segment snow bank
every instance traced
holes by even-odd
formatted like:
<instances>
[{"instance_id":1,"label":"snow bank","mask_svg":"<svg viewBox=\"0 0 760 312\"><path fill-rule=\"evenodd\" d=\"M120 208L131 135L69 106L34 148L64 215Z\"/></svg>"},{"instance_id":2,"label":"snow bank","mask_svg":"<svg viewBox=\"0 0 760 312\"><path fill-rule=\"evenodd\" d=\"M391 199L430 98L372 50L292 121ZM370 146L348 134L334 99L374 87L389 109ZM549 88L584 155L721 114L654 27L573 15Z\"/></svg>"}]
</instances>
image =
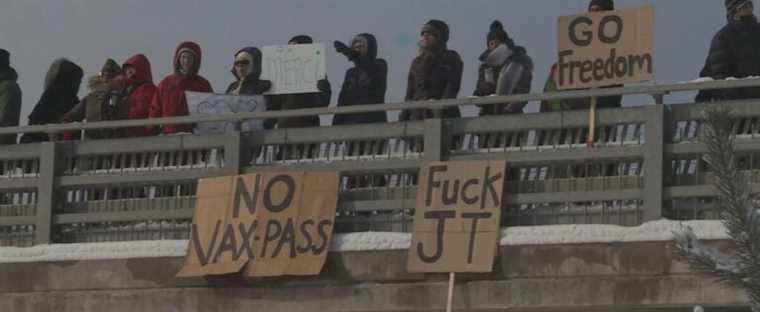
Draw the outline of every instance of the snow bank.
<instances>
[{"instance_id":1,"label":"snow bank","mask_svg":"<svg viewBox=\"0 0 760 312\"><path fill-rule=\"evenodd\" d=\"M691 226L698 238L708 240L729 239L725 228L720 221L694 221L682 222L662 220L646 223L638 227L625 227L609 225L564 225L504 228L501 232L500 245L504 246L628 242L665 241L673 240L673 231L679 230L683 226ZM145 241L44 245L26 248L10 247L0 247L0 263L45 262L116 259L184 257L188 243L188 240L168 240L164 241ZM344 251L401 250L408 249L411 243L411 233L364 232L362 233L338 234L333 236L331 251Z\"/></svg>"},{"instance_id":2,"label":"snow bank","mask_svg":"<svg viewBox=\"0 0 760 312\"><path fill-rule=\"evenodd\" d=\"M688 81L679 82L680 84L697 83L716 81L715 79L708 77L703 77ZM756 79L760 78L760 76L749 76L744 78L728 77L723 80L731 81L738 80L749 80Z\"/></svg>"}]
</instances>

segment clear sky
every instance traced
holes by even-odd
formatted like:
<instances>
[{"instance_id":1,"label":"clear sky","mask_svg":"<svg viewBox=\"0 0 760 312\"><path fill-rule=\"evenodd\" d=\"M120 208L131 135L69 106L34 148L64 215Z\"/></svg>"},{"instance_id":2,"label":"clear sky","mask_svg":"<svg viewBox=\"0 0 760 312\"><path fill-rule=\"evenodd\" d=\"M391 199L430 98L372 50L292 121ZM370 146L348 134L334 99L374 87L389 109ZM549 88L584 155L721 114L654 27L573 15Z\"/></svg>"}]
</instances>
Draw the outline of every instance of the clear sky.
<instances>
[{"instance_id":1,"label":"clear sky","mask_svg":"<svg viewBox=\"0 0 760 312\"><path fill-rule=\"evenodd\" d=\"M329 44L328 73L334 91L333 106L349 62L332 50L332 40L348 41L352 35L363 32L375 33L379 42L379 55L389 62L387 102L403 101L408 68L414 55L421 25L431 18L446 20L451 29L450 47L462 55L465 65L461 97L472 95L477 75L477 58L485 47L485 37L492 19L499 19L518 44L525 46L536 64L532 91L538 92L542 89L550 66L556 57L556 21L558 16L574 14L586 10L588 0L215 0L1 0L0 5L0 47L11 51L13 65L19 73L23 96L22 124L39 98L46 69L55 58L66 57L81 65L89 76L97 72L107 57L122 62L135 53L145 53L152 63L156 84L171 71L171 58L177 44L187 39L199 42L204 52L201 74L209 79L217 92L222 92L233 78L229 72L234 53L241 47L283 44L294 35L304 33ZM704 62L711 38L726 22L723 0L617 0L617 7L632 7L649 2L654 3L656 12L655 63L656 79L660 84L695 79ZM652 101L644 97L628 97L625 105L642 105ZM668 102L683 102L691 100L693 93L667 97ZM538 110L534 102L528 110ZM87 91L84 83L80 95Z\"/></svg>"}]
</instances>

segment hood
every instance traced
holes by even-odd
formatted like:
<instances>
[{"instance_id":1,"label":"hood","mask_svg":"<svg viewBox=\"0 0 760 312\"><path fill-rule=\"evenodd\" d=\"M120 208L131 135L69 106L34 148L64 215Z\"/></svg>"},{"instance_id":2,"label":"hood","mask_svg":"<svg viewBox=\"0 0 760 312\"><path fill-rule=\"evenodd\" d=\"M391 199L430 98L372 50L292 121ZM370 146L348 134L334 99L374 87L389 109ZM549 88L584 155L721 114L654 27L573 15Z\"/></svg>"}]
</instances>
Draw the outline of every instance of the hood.
<instances>
[{"instance_id":1,"label":"hood","mask_svg":"<svg viewBox=\"0 0 760 312\"><path fill-rule=\"evenodd\" d=\"M18 75L16 71L12 67L8 67L6 68L0 69L0 81L17 81L18 79Z\"/></svg>"},{"instance_id":2,"label":"hood","mask_svg":"<svg viewBox=\"0 0 760 312\"><path fill-rule=\"evenodd\" d=\"M351 47L356 40L361 38L365 40L367 44L367 51L368 51L367 55L368 59L373 60L377 58L377 53L378 48L377 41L374 35L367 33L363 33L354 37L351 43Z\"/></svg>"},{"instance_id":3,"label":"hood","mask_svg":"<svg viewBox=\"0 0 760 312\"><path fill-rule=\"evenodd\" d=\"M259 48L253 47L246 47L239 50L235 55L234 61L240 58L247 59L251 64L251 71L248 75L247 78L259 79L262 71L262 53ZM233 68L231 70L232 74L240 81L243 77L238 77L233 64Z\"/></svg>"},{"instance_id":4,"label":"hood","mask_svg":"<svg viewBox=\"0 0 760 312\"><path fill-rule=\"evenodd\" d=\"M67 59L56 59L51 65L46 75L44 86L45 90L55 86L60 87L67 87L64 89L74 88L74 87L78 88L84 75L82 68Z\"/></svg>"},{"instance_id":5,"label":"hood","mask_svg":"<svg viewBox=\"0 0 760 312\"><path fill-rule=\"evenodd\" d=\"M173 64L173 68L175 72L179 72L179 68L180 64L179 61L179 57L182 52L189 51L196 55L196 59L193 67L190 74L193 75L197 75L201 66L202 56L201 48L197 43L188 41L180 44L175 51L174 55Z\"/></svg>"},{"instance_id":6,"label":"hood","mask_svg":"<svg viewBox=\"0 0 760 312\"><path fill-rule=\"evenodd\" d=\"M145 55L141 54L137 54L128 59L123 65L122 68L129 66L133 67L137 71L134 77L134 81L140 83L153 83L153 79L152 74L151 65L148 59Z\"/></svg>"}]
</instances>

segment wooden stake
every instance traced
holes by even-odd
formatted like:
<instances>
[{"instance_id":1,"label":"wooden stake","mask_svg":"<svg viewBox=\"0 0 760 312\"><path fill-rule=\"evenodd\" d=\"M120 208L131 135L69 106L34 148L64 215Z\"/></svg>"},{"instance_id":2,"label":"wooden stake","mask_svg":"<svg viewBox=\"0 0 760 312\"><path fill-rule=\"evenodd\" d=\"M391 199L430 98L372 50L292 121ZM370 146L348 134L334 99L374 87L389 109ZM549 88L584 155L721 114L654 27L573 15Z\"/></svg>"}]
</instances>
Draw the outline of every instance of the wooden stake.
<instances>
[{"instance_id":1,"label":"wooden stake","mask_svg":"<svg viewBox=\"0 0 760 312\"><path fill-rule=\"evenodd\" d=\"M449 285L448 290L447 303L446 312L452 312L453 294L455 278L455 273L451 272L449 278Z\"/></svg>"},{"instance_id":2,"label":"wooden stake","mask_svg":"<svg viewBox=\"0 0 760 312\"><path fill-rule=\"evenodd\" d=\"M597 97L591 97L591 104L589 112L589 128L587 142L587 147L594 147L595 139L596 118L597 102Z\"/></svg>"}]
</instances>

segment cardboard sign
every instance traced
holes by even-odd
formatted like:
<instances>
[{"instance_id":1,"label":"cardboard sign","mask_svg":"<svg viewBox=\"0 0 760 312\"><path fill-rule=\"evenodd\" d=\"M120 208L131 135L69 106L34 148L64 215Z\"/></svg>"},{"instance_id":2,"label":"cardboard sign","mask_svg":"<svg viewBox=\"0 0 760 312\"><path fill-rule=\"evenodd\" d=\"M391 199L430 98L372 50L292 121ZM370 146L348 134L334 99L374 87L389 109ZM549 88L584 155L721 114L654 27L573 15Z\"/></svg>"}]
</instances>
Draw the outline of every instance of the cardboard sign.
<instances>
[{"instance_id":1,"label":"cardboard sign","mask_svg":"<svg viewBox=\"0 0 760 312\"><path fill-rule=\"evenodd\" d=\"M417 193L413 235L406 269L411 272L439 273L454 272L491 272L500 234L501 207L503 202L505 171L506 164L502 161L480 162L440 162L426 163L421 169L419 175L420 182Z\"/></svg>"},{"instance_id":2,"label":"cardboard sign","mask_svg":"<svg viewBox=\"0 0 760 312\"><path fill-rule=\"evenodd\" d=\"M558 24L558 61L554 79L559 90L599 87L652 80L654 76L653 49L654 9L651 4L636 9L599 12L560 17Z\"/></svg>"},{"instance_id":3,"label":"cardboard sign","mask_svg":"<svg viewBox=\"0 0 760 312\"><path fill-rule=\"evenodd\" d=\"M266 99L262 96L258 95L250 96L242 96L224 95L208 93L202 93L186 91L186 98L191 115L217 115L247 112L262 112L266 111ZM234 123L230 122L210 122L197 124L194 130L195 134L205 135L212 134L222 134L234 131ZM252 119L242 122L240 130L244 132L254 131L263 129L263 119Z\"/></svg>"},{"instance_id":4,"label":"cardboard sign","mask_svg":"<svg viewBox=\"0 0 760 312\"><path fill-rule=\"evenodd\" d=\"M324 44L305 44L301 45L268 46L261 49L263 54L261 79L271 80L273 87L265 94L286 94L309 93L319 92L317 88L317 82L326 77L325 47Z\"/></svg>"},{"instance_id":5,"label":"cardboard sign","mask_svg":"<svg viewBox=\"0 0 760 312\"><path fill-rule=\"evenodd\" d=\"M334 172L287 172L283 173L261 173L229 177L203 179L199 181L196 208L188 250L183 267L177 277L188 277L227 274L241 272L248 277L267 277L287 275L318 275L325 262L332 233L338 197L338 174Z\"/></svg>"}]
</instances>

